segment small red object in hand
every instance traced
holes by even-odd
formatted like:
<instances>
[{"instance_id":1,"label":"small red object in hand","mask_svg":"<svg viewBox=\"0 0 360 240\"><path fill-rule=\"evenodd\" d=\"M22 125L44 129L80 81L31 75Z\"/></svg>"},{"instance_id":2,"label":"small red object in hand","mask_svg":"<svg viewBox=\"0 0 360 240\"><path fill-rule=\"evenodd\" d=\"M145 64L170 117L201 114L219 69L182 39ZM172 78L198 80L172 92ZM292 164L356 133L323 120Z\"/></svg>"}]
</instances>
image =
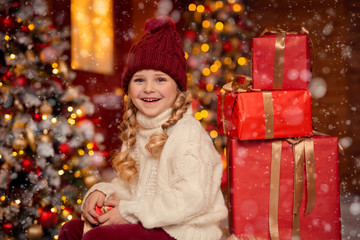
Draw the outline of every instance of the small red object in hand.
<instances>
[{"instance_id":1,"label":"small red object in hand","mask_svg":"<svg viewBox=\"0 0 360 240\"><path fill-rule=\"evenodd\" d=\"M100 216L105 213L111 210L112 209L114 208L111 206L105 206L101 207L101 208L96 205L95 208L96 213ZM94 219L95 221L99 221L95 218Z\"/></svg>"}]
</instances>

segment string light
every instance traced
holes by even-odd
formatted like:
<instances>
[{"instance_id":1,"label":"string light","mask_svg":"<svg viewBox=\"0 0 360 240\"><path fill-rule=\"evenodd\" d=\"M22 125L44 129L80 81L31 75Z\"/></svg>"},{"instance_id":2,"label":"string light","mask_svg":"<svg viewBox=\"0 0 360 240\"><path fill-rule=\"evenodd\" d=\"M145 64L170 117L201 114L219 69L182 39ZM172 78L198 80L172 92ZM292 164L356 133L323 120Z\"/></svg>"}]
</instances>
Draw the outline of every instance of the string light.
<instances>
[{"instance_id":1,"label":"string light","mask_svg":"<svg viewBox=\"0 0 360 240\"><path fill-rule=\"evenodd\" d=\"M240 66L242 66L246 64L247 63L247 59L243 57L238 58L238 61L237 61Z\"/></svg>"},{"instance_id":2,"label":"string light","mask_svg":"<svg viewBox=\"0 0 360 240\"><path fill-rule=\"evenodd\" d=\"M200 112L196 112L194 116L196 119L200 121L202 118L202 116Z\"/></svg>"},{"instance_id":3,"label":"string light","mask_svg":"<svg viewBox=\"0 0 360 240\"><path fill-rule=\"evenodd\" d=\"M89 149L93 149L94 145L94 144L90 142L90 143L87 144L87 148Z\"/></svg>"},{"instance_id":4,"label":"string light","mask_svg":"<svg viewBox=\"0 0 360 240\"><path fill-rule=\"evenodd\" d=\"M64 174L64 170L59 170L58 173L60 176Z\"/></svg>"},{"instance_id":5,"label":"string light","mask_svg":"<svg viewBox=\"0 0 360 240\"><path fill-rule=\"evenodd\" d=\"M223 2L222 1L218 1L215 3L217 9L218 8L222 8L223 6Z\"/></svg>"},{"instance_id":6,"label":"string light","mask_svg":"<svg viewBox=\"0 0 360 240\"><path fill-rule=\"evenodd\" d=\"M16 202L14 203L18 205L22 202L21 201L20 199L17 199L13 202Z\"/></svg>"},{"instance_id":7,"label":"string light","mask_svg":"<svg viewBox=\"0 0 360 240\"><path fill-rule=\"evenodd\" d=\"M68 122L70 125L74 125L76 121L72 118L70 118L69 117Z\"/></svg>"},{"instance_id":8,"label":"string light","mask_svg":"<svg viewBox=\"0 0 360 240\"><path fill-rule=\"evenodd\" d=\"M56 211L58 210L54 207L52 207L50 211L54 213L58 212Z\"/></svg>"},{"instance_id":9,"label":"string light","mask_svg":"<svg viewBox=\"0 0 360 240\"><path fill-rule=\"evenodd\" d=\"M79 178L81 176L81 172L79 171L75 171L74 173L74 177L77 178Z\"/></svg>"},{"instance_id":10,"label":"string light","mask_svg":"<svg viewBox=\"0 0 360 240\"><path fill-rule=\"evenodd\" d=\"M54 74L58 74L59 72L59 70L55 68L55 69L52 70L53 75Z\"/></svg>"},{"instance_id":11,"label":"string light","mask_svg":"<svg viewBox=\"0 0 360 240\"><path fill-rule=\"evenodd\" d=\"M14 54L10 54L9 58L10 56L10 59L15 59L16 57L16 55Z\"/></svg>"},{"instance_id":12,"label":"string light","mask_svg":"<svg viewBox=\"0 0 360 240\"><path fill-rule=\"evenodd\" d=\"M189 56L187 52L184 52L184 55L185 59L188 59Z\"/></svg>"},{"instance_id":13,"label":"string light","mask_svg":"<svg viewBox=\"0 0 360 240\"><path fill-rule=\"evenodd\" d=\"M212 130L211 132L210 130L210 137L213 138L217 138L218 136L218 132L216 130Z\"/></svg>"},{"instance_id":14,"label":"string light","mask_svg":"<svg viewBox=\"0 0 360 240\"><path fill-rule=\"evenodd\" d=\"M202 43L201 49L203 52L207 52L209 49L209 45L205 43L203 45Z\"/></svg>"},{"instance_id":15,"label":"string light","mask_svg":"<svg viewBox=\"0 0 360 240\"><path fill-rule=\"evenodd\" d=\"M202 23L202 27L205 28L209 28L210 26L210 22L208 20L204 20Z\"/></svg>"},{"instance_id":16,"label":"string light","mask_svg":"<svg viewBox=\"0 0 360 240\"><path fill-rule=\"evenodd\" d=\"M66 164L64 164L63 167L64 170L68 170L69 166Z\"/></svg>"},{"instance_id":17,"label":"string light","mask_svg":"<svg viewBox=\"0 0 360 240\"><path fill-rule=\"evenodd\" d=\"M232 63L232 59L229 57L225 57L224 59L224 63L228 65L230 65Z\"/></svg>"},{"instance_id":18,"label":"string light","mask_svg":"<svg viewBox=\"0 0 360 240\"><path fill-rule=\"evenodd\" d=\"M42 117L43 120L47 120L48 116L45 114L43 114Z\"/></svg>"},{"instance_id":19,"label":"string light","mask_svg":"<svg viewBox=\"0 0 360 240\"><path fill-rule=\"evenodd\" d=\"M9 41L10 38L9 35L5 35L4 39L6 40L4 41Z\"/></svg>"},{"instance_id":20,"label":"string light","mask_svg":"<svg viewBox=\"0 0 360 240\"><path fill-rule=\"evenodd\" d=\"M209 84L206 85L206 89L208 92L212 92L214 89L214 85L209 83Z\"/></svg>"},{"instance_id":21,"label":"string light","mask_svg":"<svg viewBox=\"0 0 360 240\"><path fill-rule=\"evenodd\" d=\"M212 72L214 73L218 71L218 66L214 64L210 66L211 73Z\"/></svg>"},{"instance_id":22,"label":"string light","mask_svg":"<svg viewBox=\"0 0 360 240\"><path fill-rule=\"evenodd\" d=\"M70 106L67 108L68 112L72 112L74 110L72 106Z\"/></svg>"},{"instance_id":23,"label":"string light","mask_svg":"<svg viewBox=\"0 0 360 240\"><path fill-rule=\"evenodd\" d=\"M74 119L77 117L77 114L75 113L73 113L69 116Z\"/></svg>"},{"instance_id":24,"label":"string light","mask_svg":"<svg viewBox=\"0 0 360 240\"><path fill-rule=\"evenodd\" d=\"M3 194L0 198L1 201L5 201L6 200L6 196L4 195Z\"/></svg>"},{"instance_id":25,"label":"string light","mask_svg":"<svg viewBox=\"0 0 360 240\"><path fill-rule=\"evenodd\" d=\"M76 203L77 201L77 204L81 205L80 204L82 203L82 199L77 199Z\"/></svg>"},{"instance_id":26,"label":"string light","mask_svg":"<svg viewBox=\"0 0 360 240\"><path fill-rule=\"evenodd\" d=\"M14 151L13 153L12 151L12 154L15 158L18 154L18 153Z\"/></svg>"},{"instance_id":27,"label":"string light","mask_svg":"<svg viewBox=\"0 0 360 240\"><path fill-rule=\"evenodd\" d=\"M233 6L233 10L236 12L240 12L242 10L242 6L239 4L234 4Z\"/></svg>"},{"instance_id":28,"label":"string light","mask_svg":"<svg viewBox=\"0 0 360 240\"><path fill-rule=\"evenodd\" d=\"M201 13L204 12L205 8L203 5L198 5L197 8L197 12Z\"/></svg>"},{"instance_id":29,"label":"string light","mask_svg":"<svg viewBox=\"0 0 360 240\"><path fill-rule=\"evenodd\" d=\"M78 152L79 155L82 156L86 153L85 152L83 149L79 149Z\"/></svg>"},{"instance_id":30,"label":"string light","mask_svg":"<svg viewBox=\"0 0 360 240\"><path fill-rule=\"evenodd\" d=\"M204 76L209 76L210 74L211 73L209 68L204 68L202 72Z\"/></svg>"},{"instance_id":31,"label":"string light","mask_svg":"<svg viewBox=\"0 0 360 240\"><path fill-rule=\"evenodd\" d=\"M55 124L56 122L57 124L57 120L54 116L51 120L51 123Z\"/></svg>"},{"instance_id":32,"label":"string light","mask_svg":"<svg viewBox=\"0 0 360 240\"><path fill-rule=\"evenodd\" d=\"M52 67L54 68L58 68L58 63L54 62L53 64L52 62Z\"/></svg>"},{"instance_id":33,"label":"string light","mask_svg":"<svg viewBox=\"0 0 360 240\"><path fill-rule=\"evenodd\" d=\"M6 120L9 120L13 117L9 114L5 114L5 116L4 116Z\"/></svg>"},{"instance_id":34,"label":"string light","mask_svg":"<svg viewBox=\"0 0 360 240\"><path fill-rule=\"evenodd\" d=\"M29 30L31 31L35 29L35 25L33 24L29 24L28 27Z\"/></svg>"},{"instance_id":35,"label":"string light","mask_svg":"<svg viewBox=\"0 0 360 240\"><path fill-rule=\"evenodd\" d=\"M92 150L91 150L87 153L91 156L94 155L94 151Z\"/></svg>"},{"instance_id":36,"label":"string light","mask_svg":"<svg viewBox=\"0 0 360 240\"><path fill-rule=\"evenodd\" d=\"M191 3L188 7L189 11L193 11L192 12L196 11L196 5L192 3L192 5Z\"/></svg>"},{"instance_id":37,"label":"string light","mask_svg":"<svg viewBox=\"0 0 360 240\"><path fill-rule=\"evenodd\" d=\"M219 31L223 30L224 24L222 22L218 22L215 24L215 28Z\"/></svg>"},{"instance_id":38,"label":"string light","mask_svg":"<svg viewBox=\"0 0 360 240\"><path fill-rule=\"evenodd\" d=\"M206 118L208 115L208 111L207 110L203 110L199 113L201 113L202 118Z\"/></svg>"}]
</instances>

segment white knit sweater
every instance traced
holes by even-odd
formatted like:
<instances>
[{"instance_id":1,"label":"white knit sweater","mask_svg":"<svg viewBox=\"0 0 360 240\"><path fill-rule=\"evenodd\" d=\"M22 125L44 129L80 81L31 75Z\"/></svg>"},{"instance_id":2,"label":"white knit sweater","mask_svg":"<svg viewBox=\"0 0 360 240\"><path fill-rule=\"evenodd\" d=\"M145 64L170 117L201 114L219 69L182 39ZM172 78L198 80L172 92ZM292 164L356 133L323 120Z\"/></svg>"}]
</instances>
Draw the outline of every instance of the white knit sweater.
<instances>
[{"instance_id":1,"label":"white knit sweater","mask_svg":"<svg viewBox=\"0 0 360 240\"><path fill-rule=\"evenodd\" d=\"M168 138L163 150L160 160L152 158L145 148L150 136L154 133L162 131L161 126L170 116L171 108L155 118L149 118L138 111L136 118L142 129L137 133L135 146L131 149L130 153L136 161L139 174L139 177L130 183L126 183L117 177L110 183L99 183L93 186L85 195L84 200L92 191L99 190L109 196L114 193L120 198L119 209L122 217L132 223L140 222L146 229L160 227L176 239L181 240L217 240L221 238L222 232L218 226L220 221L227 217L227 210L220 188L222 169L221 159L210 138L199 122L191 114L191 107L186 114L173 126L168 129Z\"/></svg>"}]
</instances>

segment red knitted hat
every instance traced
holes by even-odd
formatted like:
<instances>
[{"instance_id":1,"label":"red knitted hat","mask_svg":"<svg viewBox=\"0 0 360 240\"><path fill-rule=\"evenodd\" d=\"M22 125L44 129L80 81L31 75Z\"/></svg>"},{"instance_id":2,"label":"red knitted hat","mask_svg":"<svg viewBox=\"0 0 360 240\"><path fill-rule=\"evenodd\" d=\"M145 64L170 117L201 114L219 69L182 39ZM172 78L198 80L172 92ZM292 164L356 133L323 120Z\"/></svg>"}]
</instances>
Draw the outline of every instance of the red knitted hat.
<instances>
[{"instance_id":1,"label":"red knitted hat","mask_svg":"<svg viewBox=\"0 0 360 240\"><path fill-rule=\"evenodd\" d=\"M133 75L138 71L145 69L151 69L161 71L167 74L173 78L181 91L186 91L187 87L186 68L186 62L183 51L181 38L175 29L175 22L169 17L164 16L148 19L145 23L144 27L146 33L138 42L133 45L128 55L128 58L124 69L122 81L124 91L127 92L129 83Z\"/></svg>"}]
</instances>

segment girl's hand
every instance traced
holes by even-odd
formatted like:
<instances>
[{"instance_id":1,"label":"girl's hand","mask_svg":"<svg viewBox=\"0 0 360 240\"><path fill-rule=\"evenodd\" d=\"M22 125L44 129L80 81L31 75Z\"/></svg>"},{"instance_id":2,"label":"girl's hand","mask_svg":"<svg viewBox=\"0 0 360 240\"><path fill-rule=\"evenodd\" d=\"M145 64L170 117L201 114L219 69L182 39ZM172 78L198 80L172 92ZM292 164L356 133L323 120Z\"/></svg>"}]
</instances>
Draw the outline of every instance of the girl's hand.
<instances>
[{"instance_id":1,"label":"girl's hand","mask_svg":"<svg viewBox=\"0 0 360 240\"><path fill-rule=\"evenodd\" d=\"M100 223L93 218L95 218L99 219L99 215L96 213L95 209L95 205L96 205L101 208L104 204L105 196L106 196L103 192L96 190L93 192L87 197L83 206L83 215L85 218L87 220L92 224L98 225Z\"/></svg>"},{"instance_id":2,"label":"girl's hand","mask_svg":"<svg viewBox=\"0 0 360 240\"><path fill-rule=\"evenodd\" d=\"M119 200L117 199L110 199L112 200L108 200L105 204L107 206L112 206L113 208L106 213L99 217L98 220L101 225L123 224L129 224L120 214L118 206L119 204Z\"/></svg>"}]
</instances>

